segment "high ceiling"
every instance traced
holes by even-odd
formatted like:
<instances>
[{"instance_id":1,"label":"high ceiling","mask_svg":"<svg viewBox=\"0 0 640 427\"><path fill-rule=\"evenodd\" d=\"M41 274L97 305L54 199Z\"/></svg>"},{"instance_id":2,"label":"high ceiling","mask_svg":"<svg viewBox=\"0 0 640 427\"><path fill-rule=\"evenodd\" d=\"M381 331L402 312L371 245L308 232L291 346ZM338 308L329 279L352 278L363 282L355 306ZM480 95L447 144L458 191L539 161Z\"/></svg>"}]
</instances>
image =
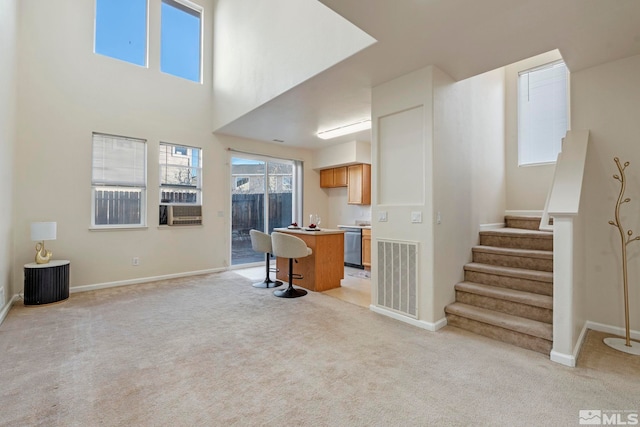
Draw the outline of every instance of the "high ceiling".
<instances>
[{"instance_id":1,"label":"high ceiling","mask_svg":"<svg viewBox=\"0 0 640 427\"><path fill-rule=\"evenodd\" d=\"M372 87L428 65L435 65L458 81L554 49L559 49L569 68L573 72L613 60L640 54L640 0L367 0L319 0L324 4L376 39L377 43L317 75L216 131L220 133L269 142L281 139L281 144L316 149L332 144L355 140L371 140L368 131L325 141L315 137L316 132L359 121L370 116Z\"/></svg>"}]
</instances>

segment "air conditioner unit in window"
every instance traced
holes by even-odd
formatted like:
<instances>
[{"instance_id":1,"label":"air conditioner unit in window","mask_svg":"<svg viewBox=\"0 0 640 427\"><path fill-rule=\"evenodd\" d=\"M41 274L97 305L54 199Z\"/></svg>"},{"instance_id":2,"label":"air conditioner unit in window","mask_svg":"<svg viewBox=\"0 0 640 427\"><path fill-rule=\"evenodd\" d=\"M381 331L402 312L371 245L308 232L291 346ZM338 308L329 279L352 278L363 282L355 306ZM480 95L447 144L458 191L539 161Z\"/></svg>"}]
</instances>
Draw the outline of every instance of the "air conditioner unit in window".
<instances>
[{"instance_id":1,"label":"air conditioner unit in window","mask_svg":"<svg viewBox=\"0 0 640 427\"><path fill-rule=\"evenodd\" d=\"M202 206L188 205L170 205L168 208L168 218L167 223L169 226L184 225L202 225Z\"/></svg>"}]
</instances>

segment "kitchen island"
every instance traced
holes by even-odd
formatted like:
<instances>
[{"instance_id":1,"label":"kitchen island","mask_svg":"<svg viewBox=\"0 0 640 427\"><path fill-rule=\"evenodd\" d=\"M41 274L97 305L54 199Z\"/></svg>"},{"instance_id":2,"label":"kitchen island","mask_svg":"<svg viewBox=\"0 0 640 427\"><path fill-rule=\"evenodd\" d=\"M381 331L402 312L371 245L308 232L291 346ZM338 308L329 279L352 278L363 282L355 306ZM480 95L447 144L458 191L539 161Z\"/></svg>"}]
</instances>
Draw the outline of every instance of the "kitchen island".
<instances>
[{"instance_id":1,"label":"kitchen island","mask_svg":"<svg viewBox=\"0 0 640 427\"><path fill-rule=\"evenodd\" d=\"M303 229L275 228L274 231L289 234L301 238L313 252L310 256L298 259L298 263L294 263L294 273L303 275L304 279L294 279L294 285L302 287L311 291L319 292L340 287L340 283L344 276L344 230L325 229L313 231ZM288 259L278 257L276 263L278 270L276 277L284 282L288 282L289 265Z\"/></svg>"}]
</instances>

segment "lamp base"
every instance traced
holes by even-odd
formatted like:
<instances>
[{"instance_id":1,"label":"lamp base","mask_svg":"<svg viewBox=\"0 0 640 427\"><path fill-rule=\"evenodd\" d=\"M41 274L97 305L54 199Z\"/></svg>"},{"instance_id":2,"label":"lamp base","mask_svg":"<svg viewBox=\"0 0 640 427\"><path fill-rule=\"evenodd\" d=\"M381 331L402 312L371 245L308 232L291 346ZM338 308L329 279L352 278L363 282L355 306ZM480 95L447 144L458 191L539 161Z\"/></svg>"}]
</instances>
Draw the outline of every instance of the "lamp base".
<instances>
[{"instance_id":1,"label":"lamp base","mask_svg":"<svg viewBox=\"0 0 640 427\"><path fill-rule=\"evenodd\" d=\"M640 356L640 342L630 341L631 346L626 346L626 339L609 337L602 341L608 346L619 351L635 355Z\"/></svg>"},{"instance_id":2,"label":"lamp base","mask_svg":"<svg viewBox=\"0 0 640 427\"><path fill-rule=\"evenodd\" d=\"M44 244L44 240L43 242L36 244L36 251L35 262L38 264L44 264L49 263L50 260L52 256L52 252L48 250L45 249Z\"/></svg>"}]
</instances>

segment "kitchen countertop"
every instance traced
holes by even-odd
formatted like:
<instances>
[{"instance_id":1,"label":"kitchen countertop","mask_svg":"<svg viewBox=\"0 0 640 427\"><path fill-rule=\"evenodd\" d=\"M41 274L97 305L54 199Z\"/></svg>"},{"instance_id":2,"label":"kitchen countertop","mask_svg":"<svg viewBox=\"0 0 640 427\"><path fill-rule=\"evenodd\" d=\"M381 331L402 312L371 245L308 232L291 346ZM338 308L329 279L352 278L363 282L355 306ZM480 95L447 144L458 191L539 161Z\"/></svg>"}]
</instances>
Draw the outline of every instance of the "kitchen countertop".
<instances>
[{"instance_id":1,"label":"kitchen countertop","mask_svg":"<svg viewBox=\"0 0 640 427\"><path fill-rule=\"evenodd\" d=\"M371 225L365 225L367 226L359 225L337 225L337 227L342 228L348 228L367 229L371 229Z\"/></svg>"},{"instance_id":2,"label":"kitchen countertop","mask_svg":"<svg viewBox=\"0 0 640 427\"><path fill-rule=\"evenodd\" d=\"M305 227L297 229L283 228L275 228L274 231L280 232L284 232L294 234L319 235L343 234L344 234L345 230L333 229L329 229L311 230L307 230Z\"/></svg>"}]
</instances>

